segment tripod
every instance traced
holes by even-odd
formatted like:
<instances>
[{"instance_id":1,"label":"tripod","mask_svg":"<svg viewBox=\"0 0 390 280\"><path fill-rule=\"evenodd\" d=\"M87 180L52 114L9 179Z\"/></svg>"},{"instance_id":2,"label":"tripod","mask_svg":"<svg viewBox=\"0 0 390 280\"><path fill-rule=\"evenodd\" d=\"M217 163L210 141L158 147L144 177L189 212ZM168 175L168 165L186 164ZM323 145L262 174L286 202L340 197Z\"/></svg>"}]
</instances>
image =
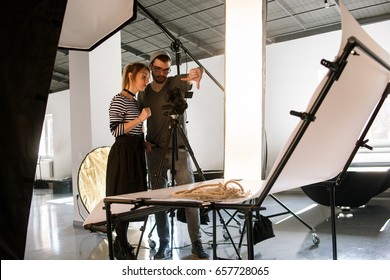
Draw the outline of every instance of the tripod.
<instances>
[{"instance_id":1,"label":"tripod","mask_svg":"<svg viewBox=\"0 0 390 280\"><path fill-rule=\"evenodd\" d=\"M196 168L198 173L203 181L205 180L204 175L195 157L194 153L184 132L182 127L179 123L178 117L180 116L173 112L172 112L170 116L171 117L169 127L169 139L172 139L172 165L171 163L172 186L176 185L175 184L176 168L175 161L178 157L177 132L179 132L184 144L187 151L191 157L194 164ZM163 155L161 158L158 168L158 170L155 176L156 177L153 186L154 190L157 186L158 180L160 177L164 159L168 151L169 147L169 141L167 141L163 151Z\"/></svg>"},{"instance_id":2,"label":"tripod","mask_svg":"<svg viewBox=\"0 0 390 280\"><path fill-rule=\"evenodd\" d=\"M169 128L167 140L164 146L160 161L159 162L156 174L152 174L155 176L155 180L152 185L152 189L157 189L163 166L164 160L166 157L170 144L172 145L171 149L172 153L171 155L170 182L171 182L170 186L174 186L176 183L175 176L176 178L176 162L179 158L177 137L179 133L184 144L184 148L190 155L200 177L204 182L205 178L204 175L199 166L193 152L182 126L179 121L179 116L184 113L185 109L187 108L187 104L183 97L181 90L178 88L178 92L173 90L169 96L169 100L173 105L170 113ZM181 43L178 39L174 39L171 45L171 48L176 54L177 75L180 75L180 62L181 56L180 51L180 47L183 47ZM174 214L175 209L171 209L169 210L171 221L171 231L170 240L171 256L172 254L173 244ZM191 98L193 93L187 92L184 95L185 98ZM193 182L192 169L190 172L192 177L191 182ZM183 180L183 183L189 183L189 182ZM145 9L145 13L149 13ZM154 16L148 15L152 18ZM186 156L186 162L187 160L187 154Z\"/></svg>"},{"instance_id":3,"label":"tripod","mask_svg":"<svg viewBox=\"0 0 390 280\"><path fill-rule=\"evenodd\" d=\"M184 144L184 147L191 157L193 162L196 167L198 173L203 181L205 180L204 175L194 155L194 153L190 145L182 126L180 124L179 120L179 116L174 109L173 109L170 115L168 136L168 139L172 141L167 141L164 147L162 154L154 180L152 187L154 189L158 188L158 183L161 176L161 172L163 167L164 160L167 154L169 149L170 143L172 143L171 152L171 165L170 169L171 177L171 186L177 185L175 180L176 174L176 161L179 157L178 148L178 143L177 138L179 134ZM170 251L170 255L172 255L173 243L174 219L175 215L174 210L176 209L172 209L168 212L171 219Z\"/></svg>"}]
</instances>

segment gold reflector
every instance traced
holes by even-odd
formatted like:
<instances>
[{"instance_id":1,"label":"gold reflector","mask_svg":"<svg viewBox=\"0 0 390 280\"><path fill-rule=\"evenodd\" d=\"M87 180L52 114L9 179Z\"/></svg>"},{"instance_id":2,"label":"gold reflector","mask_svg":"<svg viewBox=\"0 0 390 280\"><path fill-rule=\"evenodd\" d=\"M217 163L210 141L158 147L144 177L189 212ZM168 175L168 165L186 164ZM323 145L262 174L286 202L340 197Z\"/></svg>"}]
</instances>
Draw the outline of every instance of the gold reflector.
<instances>
[{"instance_id":1,"label":"gold reflector","mask_svg":"<svg viewBox=\"0 0 390 280\"><path fill-rule=\"evenodd\" d=\"M78 176L78 189L81 201L89 214L93 210L100 200L105 197L106 185L106 170L108 155L111 147L103 146L104 147L99 147L93 150L85 157L80 166Z\"/></svg>"}]
</instances>

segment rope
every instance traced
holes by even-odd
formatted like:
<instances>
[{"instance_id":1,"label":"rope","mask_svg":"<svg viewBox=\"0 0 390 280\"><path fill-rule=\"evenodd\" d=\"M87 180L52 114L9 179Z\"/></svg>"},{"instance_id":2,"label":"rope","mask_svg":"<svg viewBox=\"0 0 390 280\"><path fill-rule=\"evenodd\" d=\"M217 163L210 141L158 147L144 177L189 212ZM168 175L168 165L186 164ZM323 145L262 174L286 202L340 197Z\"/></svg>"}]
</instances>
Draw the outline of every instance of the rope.
<instances>
[{"instance_id":1,"label":"rope","mask_svg":"<svg viewBox=\"0 0 390 280\"><path fill-rule=\"evenodd\" d=\"M230 180L225 183L207 184L198 186L191 189L173 192L171 196L175 198L184 198L200 200L211 200L232 199L241 198L246 197L249 193L249 191L245 192L242 186L238 182L233 180Z\"/></svg>"}]
</instances>

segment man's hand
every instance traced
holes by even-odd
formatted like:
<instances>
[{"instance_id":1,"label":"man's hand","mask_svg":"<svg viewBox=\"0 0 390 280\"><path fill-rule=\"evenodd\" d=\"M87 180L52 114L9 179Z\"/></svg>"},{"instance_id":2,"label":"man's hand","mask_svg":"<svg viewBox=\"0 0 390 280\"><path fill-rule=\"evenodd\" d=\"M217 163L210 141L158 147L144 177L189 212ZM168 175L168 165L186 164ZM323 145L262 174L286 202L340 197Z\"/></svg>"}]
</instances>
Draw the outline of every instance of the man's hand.
<instances>
[{"instance_id":1,"label":"man's hand","mask_svg":"<svg viewBox=\"0 0 390 280\"><path fill-rule=\"evenodd\" d=\"M202 78L203 73L203 69L199 67L198 67L190 70L186 78L181 78L182 81L186 81L189 82L194 81L196 84L196 88L199 89L200 87L200 81Z\"/></svg>"}]
</instances>

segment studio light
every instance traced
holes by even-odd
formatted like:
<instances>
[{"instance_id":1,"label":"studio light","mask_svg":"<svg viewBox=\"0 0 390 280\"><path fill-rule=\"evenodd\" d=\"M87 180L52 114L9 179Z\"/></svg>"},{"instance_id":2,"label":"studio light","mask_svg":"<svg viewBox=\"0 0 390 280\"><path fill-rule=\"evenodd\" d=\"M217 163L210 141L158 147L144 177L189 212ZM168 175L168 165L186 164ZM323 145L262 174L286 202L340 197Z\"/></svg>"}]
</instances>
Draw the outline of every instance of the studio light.
<instances>
[{"instance_id":1,"label":"studio light","mask_svg":"<svg viewBox=\"0 0 390 280\"><path fill-rule=\"evenodd\" d=\"M137 11L136 0L113 0L109 1L103 0L68 0L59 43L60 48L75 50L91 51L93 49L117 32L124 26L136 19Z\"/></svg>"}]
</instances>

